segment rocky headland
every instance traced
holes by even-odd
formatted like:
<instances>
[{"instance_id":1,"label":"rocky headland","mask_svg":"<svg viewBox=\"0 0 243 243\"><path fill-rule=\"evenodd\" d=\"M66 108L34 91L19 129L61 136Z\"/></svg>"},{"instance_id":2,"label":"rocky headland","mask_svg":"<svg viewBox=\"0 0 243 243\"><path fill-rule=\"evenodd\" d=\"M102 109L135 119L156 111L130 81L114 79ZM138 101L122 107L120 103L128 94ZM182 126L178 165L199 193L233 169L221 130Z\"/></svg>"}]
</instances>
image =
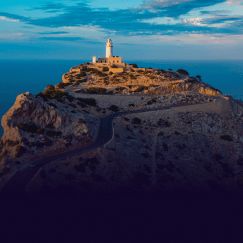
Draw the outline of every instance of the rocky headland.
<instances>
[{"instance_id":1,"label":"rocky headland","mask_svg":"<svg viewBox=\"0 0 243 243\"><path fill-rule=\"evenodd\" d=\"M201 81L200 77L191 77L185 70L169 71L147 68L139 68L135 65L127 65L123 72L116 72L116 67L102 66L91 64L83 64L72 68L68 73L64 74L60 83L55 86L47 86L45 90L37 95L26 93L18 96L15 103L2 118L3 134L0 147L0 185L2 190L11 191L28 191L32 192L68 190L83 191L111 191L122 190L141 191L160 190L164 191L183 190L227 191L243 189L243 106L241 102L225 96L218 90Z\"/></svg>"}]
</instances>

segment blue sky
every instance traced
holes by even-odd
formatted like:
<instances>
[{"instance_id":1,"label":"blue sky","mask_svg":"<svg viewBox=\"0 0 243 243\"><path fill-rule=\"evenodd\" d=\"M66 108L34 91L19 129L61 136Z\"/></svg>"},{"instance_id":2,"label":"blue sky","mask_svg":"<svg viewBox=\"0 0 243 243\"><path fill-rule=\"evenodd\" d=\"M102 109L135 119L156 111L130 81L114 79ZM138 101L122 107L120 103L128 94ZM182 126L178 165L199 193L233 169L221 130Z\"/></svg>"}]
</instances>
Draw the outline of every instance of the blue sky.
<instances>
[{"instance_id":1,"label":"blue sky","mask_svg":"<svg viewBox=\"0 0 243 243\"><path fill-rule=\"evenodd\" d=\"M123 56L127 59L234 59L243 59L243 0L132 0L125 0L119 1L109 0L12 0L2 0L0 6L0 59L88 59L93 55L104 56L104 43L107 37L112 38L115 44L115 54Z\"/></svg>"}]
</instances>

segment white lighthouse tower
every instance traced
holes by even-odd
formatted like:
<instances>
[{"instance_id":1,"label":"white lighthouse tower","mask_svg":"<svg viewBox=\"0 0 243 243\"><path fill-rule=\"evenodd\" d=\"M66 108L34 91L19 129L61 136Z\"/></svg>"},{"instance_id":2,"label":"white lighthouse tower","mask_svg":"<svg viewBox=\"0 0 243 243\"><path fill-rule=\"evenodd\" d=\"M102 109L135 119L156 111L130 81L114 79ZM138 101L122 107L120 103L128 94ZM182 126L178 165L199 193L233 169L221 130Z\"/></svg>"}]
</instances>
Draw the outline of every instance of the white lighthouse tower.
<instances>
[{"instance_id":1,"label":"white lighthouse tower","mask_svg":"<svg viewBox=\"0 0 243 243\"><path fill-rule=\"evenodd\" d=\"M111 39L108 39L106 43L106 58L114 57L113 56L113 44Z\"/></svg>"},{"instance_id":2,"label":"white lighthouse tower","mask_svg":"<svg viewBox=\"0 0 243 243\"><path fill-rule=\"evenodd\" d=\"M103 69L103 67L108 66L109 66L111 71L115 73L123 72L126 65L123 61L122 57L118 56L113 56L113 43L111 39L108 39L106 42L106 57L97 58L96 56L93 56L92 60L92 64Z\"/></svg>"}]
</instances>

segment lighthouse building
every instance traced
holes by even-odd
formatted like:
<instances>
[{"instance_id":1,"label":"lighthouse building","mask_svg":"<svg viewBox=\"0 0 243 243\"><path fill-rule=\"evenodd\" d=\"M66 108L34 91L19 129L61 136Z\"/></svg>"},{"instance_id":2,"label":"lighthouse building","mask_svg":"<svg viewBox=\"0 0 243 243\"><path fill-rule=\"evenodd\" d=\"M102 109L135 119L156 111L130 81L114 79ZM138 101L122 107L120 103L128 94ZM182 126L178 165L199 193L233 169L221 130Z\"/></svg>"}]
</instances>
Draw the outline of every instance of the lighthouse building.
<instances>
[{"instance_id":1,"label":"lighthouse building","mask_svg":"<svg viewBox=\"0 0 243 243\"><path fill-rule=\"evenodd\" d=\"M92 62L94 64L99 64L115 66L120 67L124 67L125 65L125 64L122 59L122 57L118 56L113 56L113 43L111 39L108 39L106 43L106 57L102 58L98 58L98 60L96 56L93 57Z\"/></svg>"}]
</instances>

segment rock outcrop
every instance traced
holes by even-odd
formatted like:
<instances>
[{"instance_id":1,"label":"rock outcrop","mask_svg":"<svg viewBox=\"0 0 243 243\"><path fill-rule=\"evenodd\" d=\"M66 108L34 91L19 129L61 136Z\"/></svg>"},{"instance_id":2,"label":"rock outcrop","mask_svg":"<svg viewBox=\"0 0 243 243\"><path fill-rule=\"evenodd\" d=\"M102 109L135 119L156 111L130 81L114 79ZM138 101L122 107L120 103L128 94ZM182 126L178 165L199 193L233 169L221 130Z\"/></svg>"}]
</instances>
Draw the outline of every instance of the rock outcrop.
<instances>
[{"instance_id":1,"label":"rock outcrop","mask_svg":"<svg viewBox=\"0 0 243 243\"><path fill-rule=\"evenodd\" d=\"M101 94L138 94L163 95L175 93L190 92L195 92L206 95L217 96L221 94L220 91L200 81L200 78L195 78L188 75L182 74L179 72L168 71L153 69L146 69L136 68L129 66L127 67L127 71L117 74L111 72L109 68L98 68L94 65L81 65L72 69L68 73L63 75L63 83L59 86L66 86L71 85L81 92Z\"/></svg>"},{"instance_id":2,"label":"rock outcrop","mask_svg":"<svg viewBox=\"0 0 243 243\"><path fill-rule=\"evenodd\" d=\"M10 160L18 158L25 154L43 153L50 150L64 148L78 143L84 145L91 142L95 138L97 131L97 124L100 122L96 118L84 113L73 113L71 109L73 108L67 100L65 104L65 99L64 97L63 102L51 98L48 103L46 96L34 96L28 93L26 93L18 96L15 103L3 117L2 120L2 126L4 129L4 133L2 139L2 156L10 159Z\"/></svg>"}]
</instances>

